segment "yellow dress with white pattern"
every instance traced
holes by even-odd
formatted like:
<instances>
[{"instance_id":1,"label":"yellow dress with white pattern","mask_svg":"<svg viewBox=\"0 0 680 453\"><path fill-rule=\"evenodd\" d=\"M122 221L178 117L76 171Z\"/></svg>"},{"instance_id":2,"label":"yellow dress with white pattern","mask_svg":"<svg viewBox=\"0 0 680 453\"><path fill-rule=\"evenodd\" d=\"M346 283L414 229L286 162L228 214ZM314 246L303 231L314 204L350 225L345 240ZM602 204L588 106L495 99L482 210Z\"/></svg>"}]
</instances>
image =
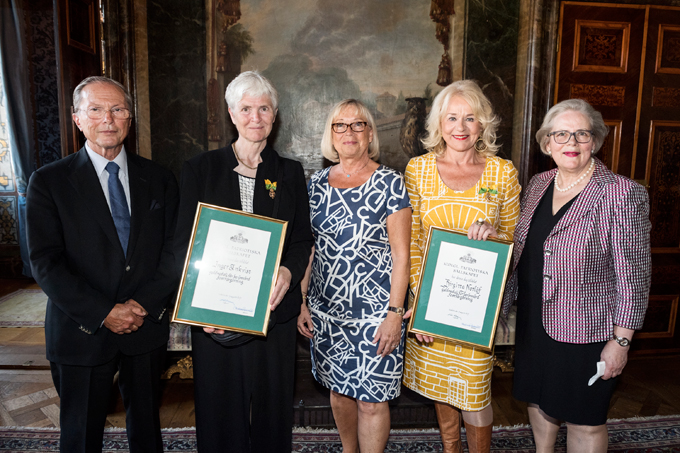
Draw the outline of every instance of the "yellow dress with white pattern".
<instances>
[{"instance_id":1,"label":"yellow dress with white pattern","mask_svg":"<svg viewBox=\"0 0 680 453\"><path fill-rule=\"evenodd\" d=\"M412 218L410 255L411 262L410 285L414 295L417 290L423 255L430 226L443 227L466 234L472 222L483 217L495 227L499 239L512 240L514 231L520 212L518 172L510 161L495 157L487 158L484 172L476 185L465 191L454 191L444 184L437 170L435 154L428 154L411 159L406 169L405 180L413 211ZM433 400L447 403L466 411L480 411L491 403L490 384L493 366L492 353L463 345L438 339L427 345L419 343L413 335L407 337L403 382L407 387Z\"/></svg>"}]
</instances>

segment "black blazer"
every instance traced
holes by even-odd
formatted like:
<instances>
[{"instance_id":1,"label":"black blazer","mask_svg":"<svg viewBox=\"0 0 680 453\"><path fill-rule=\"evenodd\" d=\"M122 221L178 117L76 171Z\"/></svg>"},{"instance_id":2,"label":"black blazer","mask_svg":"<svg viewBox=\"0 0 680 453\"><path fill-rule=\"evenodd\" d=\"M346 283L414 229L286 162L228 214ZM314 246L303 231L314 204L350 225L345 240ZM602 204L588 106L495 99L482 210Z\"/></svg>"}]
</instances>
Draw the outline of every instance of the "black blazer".
<instances>
[{"instance_id":1,"label":"black blazer","mask_svg":"<svg viewBox=\"0 0 680 453\"><path fill-rule=\"evenodd\" d=\"M262 162L257 169L253 202L254 214L272 217L275 203L265 186L265 179L278 183L274 197L281 197L275 218L288 221L281 264L289 269L292 275L290 289L275 312L277 323L285 322L298 315L302 301L300 283L309 261L313 239L310 223L308 197L303 169L300 163L289 159L280 157L276 151L267 145L261 153ZM203 153L185 162L181 175L181 191L176 238L176 263L178 267L178 273L182 273L198 201L232 209L242 210L238 174L232 170L239 165L230 146Z\"/></svg>"},{"instance_id":2,"label":"black blazer","mask_svg":"<svg viewBox=\"0 0 680 453\"><path fill-rule=\"evenodd\" d=\"M168 341L168 316L166 310L175 293L178 281L175 270L172 241L175 228L178 199L177 183L172 173L147 159L131 154L127 155L131 205L131 226L127 257L122 248L100 183L86 150L82 148L79 152L37 170L30 178L27 196L27 228L29 256L34 277L48 296L45 329L48 360L65 365L95 366L111 360L118 351L131 355L149 352ZM101 325L116 303L122 303L133 298L147 310L148 314L141 328L132 334L117 335Z\"/></svg>"}]
</instances>

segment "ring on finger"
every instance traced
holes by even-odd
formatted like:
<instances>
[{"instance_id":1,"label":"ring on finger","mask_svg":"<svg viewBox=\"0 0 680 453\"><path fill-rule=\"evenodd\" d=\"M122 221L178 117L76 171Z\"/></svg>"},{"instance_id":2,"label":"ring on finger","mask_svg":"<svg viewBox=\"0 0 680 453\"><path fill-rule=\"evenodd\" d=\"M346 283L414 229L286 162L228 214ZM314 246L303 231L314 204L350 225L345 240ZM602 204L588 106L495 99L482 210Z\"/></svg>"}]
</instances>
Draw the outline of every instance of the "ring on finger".
<instances>
[{"instance_id":1,"label":"ring on finger","mask_svg":"<svg viewBox=\"0 0 680 453\"><path fill-rule=\"evenodd\" d=\"M484 225L485 221L484 219L480 218L478 219L477 219L475 223L480 226Z\"/></svg>"}]
</instances>

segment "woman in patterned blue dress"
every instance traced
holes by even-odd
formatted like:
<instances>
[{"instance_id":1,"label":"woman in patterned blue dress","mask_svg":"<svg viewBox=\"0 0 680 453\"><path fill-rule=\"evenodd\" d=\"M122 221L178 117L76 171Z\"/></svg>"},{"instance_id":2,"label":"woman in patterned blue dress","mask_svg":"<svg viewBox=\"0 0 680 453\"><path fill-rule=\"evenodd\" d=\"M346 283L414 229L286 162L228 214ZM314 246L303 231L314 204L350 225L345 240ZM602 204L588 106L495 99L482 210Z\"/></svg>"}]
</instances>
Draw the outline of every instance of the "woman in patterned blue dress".
<instances>
[{"instance_id":1,"label":"woman in patterned blue dress","mask_svg":"<svg viewBox=\"0 0 680 453\"><path fill-rule=\"evenodd\" d=\"M379 146L373 118L367 108L358 100L345 100L335 105L328 118L322 142L322 151L325 157L338 164L315 173L309 184L310 208L316 249L307 276L309 280L307 305L303 297L302 312L298 319L298 331L311 340L313 374L318 382L331 389L331 405L345 453L360 451L364 453L383 452L389 435L390 421L388 401L399 396L402 376L405 324L404 302L409 276L410 206L402 175L375 162L379 154Z\"/></svg>"}]
</instances>

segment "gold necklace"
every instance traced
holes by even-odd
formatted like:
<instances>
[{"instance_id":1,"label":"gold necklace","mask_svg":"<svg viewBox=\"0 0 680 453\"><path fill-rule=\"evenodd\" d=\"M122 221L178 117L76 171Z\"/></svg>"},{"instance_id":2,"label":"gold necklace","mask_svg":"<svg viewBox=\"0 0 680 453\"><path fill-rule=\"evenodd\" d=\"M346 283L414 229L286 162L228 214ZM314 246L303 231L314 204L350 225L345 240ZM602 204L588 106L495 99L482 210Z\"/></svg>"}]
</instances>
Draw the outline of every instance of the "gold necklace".
<instances>
[{"instance_id":1,"label":"gold necklace","mask_svg":"<svg viewBox=\"0 0 680 453\"><path fill-rule=\"evenodd\" d=\"M257 165L256 167L252 167L247 164L242 160L240 158L236 150L235 145L232 145L232 148L236 157L238 162L239 162L247 168L251 170L257 170Z\"/></svg>"}]
</instances>

